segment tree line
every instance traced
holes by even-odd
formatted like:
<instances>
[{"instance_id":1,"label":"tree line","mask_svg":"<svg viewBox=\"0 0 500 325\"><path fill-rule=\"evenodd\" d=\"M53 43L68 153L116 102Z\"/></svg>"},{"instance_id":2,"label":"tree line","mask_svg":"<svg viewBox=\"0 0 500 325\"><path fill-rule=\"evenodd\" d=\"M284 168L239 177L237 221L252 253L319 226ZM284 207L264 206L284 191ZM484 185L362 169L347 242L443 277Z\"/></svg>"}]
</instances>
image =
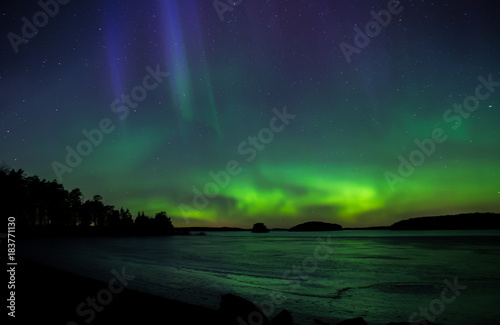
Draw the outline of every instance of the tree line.
<instances>
[{"instance_id":1,"label":"tree line","mask_svg":"<svg viewBox=\"0 0 500 325\"><path fill-rule=\"evenodd\" d=\"M23 228L37 227L65 229L71 228L111 230L115 233L138 234L168 234L173 232L174 226L165 211L157 212L153 218L146 216L143 212L139 212L135 220L128 209L122 208L118 209L111 205L104 204L102 196L94 195L91 199L85 200L81 190L77 188L70 191L66 190L63 185L54 180L48 181L37 176L25 176L23 169L14 170L0 165L0 198L2 215L6 218L11 217L16 217L16 227Z\"/></svg>"}]
</instances>

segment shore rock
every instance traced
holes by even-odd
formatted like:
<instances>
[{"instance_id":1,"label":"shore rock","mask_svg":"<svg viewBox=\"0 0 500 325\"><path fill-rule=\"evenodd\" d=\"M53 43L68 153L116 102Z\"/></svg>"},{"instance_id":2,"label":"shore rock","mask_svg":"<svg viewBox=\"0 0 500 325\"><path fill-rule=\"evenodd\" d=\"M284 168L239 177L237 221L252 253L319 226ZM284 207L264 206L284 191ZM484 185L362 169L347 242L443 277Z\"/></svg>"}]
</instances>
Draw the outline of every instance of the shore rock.
<instances>
[{"instance_id":1,"label":"shore rock","mask_svg":"<svg viewBox=\"0 0 500 325\"><path fill-rule=\"evenodd\" d=\"M282 311L271 320L271 325L293 325L293 318L290 312L285 309L282 310Z\"/></svg>"},{"instance_id":2,"label":"shore rock","mask_svg":"<svg viewBox=\"0 0 500 325\"><path fill-rule=\"evenodd\" d=\"M356 317L358 318L349 319L339 322L338 325L367 325L366 321L361 317Z\"/></svg>"},{"instance_id":3,"label":"shore rock","mask_svg":"<svg viewBox=\"0 0 500 325\"><path fill-rule=\"evenodd\" d=\"M257 323L263 325L270 325L270 323L266 316L264 315L256 305L249 301L245 299L235 295L231 294L226 294L221 297L221 301L219 311L224 324L233 324L238 325L242 324Z\"/></svg>"}]
</instances>

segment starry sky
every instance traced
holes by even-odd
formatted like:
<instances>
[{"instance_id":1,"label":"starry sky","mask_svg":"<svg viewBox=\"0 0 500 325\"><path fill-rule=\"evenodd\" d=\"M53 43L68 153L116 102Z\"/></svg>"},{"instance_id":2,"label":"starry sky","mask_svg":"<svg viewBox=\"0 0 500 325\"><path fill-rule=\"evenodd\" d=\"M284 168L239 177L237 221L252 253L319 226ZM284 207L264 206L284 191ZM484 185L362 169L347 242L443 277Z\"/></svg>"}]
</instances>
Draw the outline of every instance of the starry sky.
<instances>
[{"instance_id":1,"label":"starry sky","mask_svg":"<svg viewBox=\"0 0 500 325\"><path fill-rule=\"evenodd\" d=\"M45 10L35 1L6 0L0 6L2 39L0 67L0 160L11 167L50 180L59 180L68 190L79 187L87 199L99 193L107 204L130 209L134 217L140 209L151 215L164 209L172 218L175 226L222 226L249 227L256 222L263 222L269 227L289 227L308 220L335 222L347 227L389 225L403 218L478 211L500 212L500 25L495 1L427 1L280 0L84 1L46 1Z\"/></svg>"}]
</instances>

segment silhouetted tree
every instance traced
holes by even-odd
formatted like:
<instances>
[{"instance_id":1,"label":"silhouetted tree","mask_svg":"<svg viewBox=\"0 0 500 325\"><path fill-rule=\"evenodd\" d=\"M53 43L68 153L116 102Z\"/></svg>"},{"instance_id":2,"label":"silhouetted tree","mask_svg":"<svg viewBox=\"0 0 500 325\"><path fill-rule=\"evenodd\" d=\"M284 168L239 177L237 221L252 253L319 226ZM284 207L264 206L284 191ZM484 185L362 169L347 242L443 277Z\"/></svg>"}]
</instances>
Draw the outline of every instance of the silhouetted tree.
<instances>
[{"instance_id":1,"label":"silhouetted tree","mask_svg":"<svg viewBox=\"0 0 500 325\"><path fill-rule=\"evenodd\" d=\"M116 229L120 229L121 227L120 219L120 215L119 211L114 208L114 206L106 205L105 208L105 225L108 227Z\"/></svg>"},{"instance_id":2,"label":"silhouetted tree","mask_svg":"<svg viewBox=\"0 0 500 325\"><path fill-rule=\"evenodd\" d=\"M125 229L127 234L133 233L134 228L143 234L166 234L174 230L171 220L164 211L158 212L152 220L141 211L134 221L129 210L122 208L118 211L114 206L103 204L103 198L99 195L94 195L91 200L85 200L80 189L76 188L69 192L55 180L50 182L35 176L26 177L23 170L14 170L9 168L4 163L0 163L0 190L1 214L7 217L16 217L18 227L55 227L59 229L63 227L76 227L85 228L93 226L102 229L119 229L118 233ZM90 233L84 230L83 234ZM97 233L109 233L100 231Z\"/></svg>"},{"instance_id":3,"label":"silhouetted tree","mask_svg":"<svg viewBox=\"0 0 500 325\"><path fill-rule=\"evenodd\" d=\"M28 202L27 197L24 171L20 169L16 171L12 169L7 170L4 164L1 170L0 185L0 197L2 204L1 208L5 214L6 217L16 217L18 227L28 224L25 207Z\"/></svg>"},{"instance_id":4,"label":"silhouetted tree","mask_svg":"<svg viewBox=\"0 0 500 325\"><path fill-rule=\"evenodd\" d=\"M170 217L168 217L165 211L161 211L155 215L154 222L155 227L157 227L157 230L161 232L169 232L173 230L174 228Z\"/></svg>"},{"instance_id":5,"label":"silhouetted tree","mask_svg":"<svg viewBox=\"0 0 500 325\"><path fill-rule=\"evenodd\" d=\"M101 226L105 225L105 220L106 210L104 205L102 201L102 196L98 195L94 195L89 205L90 206L91 218L91 224L95 226Z\"/></svg>"},{"instance_id":6,"label":"silhouetted tree","mask_svg":"<svg viewBox=\"0 0 500 325\"><path fill-rule=\"evenodd\" d=\"M120 221L124 228L129 228L133 226L134 222L131 214L128 208L125 210L122 208L120 208Z\"/></svg>"},{"instance_id":7,"label":"silhouetted tree","mask_svg":"<svg viewBox=\"0 0 500 325\"><path fill-rule=\"evenodd\" d=\"M134 222L137 229L143 231L148 229L150 225L150 221L151 221L149 217L145 216L144 212L143 211L141 215L140 211Z\"/></svg>"},{"instance_id":8,"label":"silhouetted tree","mask_svg":"<svg viewBox=\"0 0 500 325\"><path fill-rule=\"evenodd\" d=\"M69 194L68 198L69 208L70 210L68 216L69 219L68 222L71 225L77 225L81 223L81 220L83 196L79 188L74 188Z\"/></svg>"},{"instance_id":9,"label":"silhouetted tree","mask_svg":"<svg viewBox=\"0 0 500 325\"><path fill-rule=\"evenodd\" d=\"M79 225L83 227L88 227L91 225L92 219L92 203L89 199L82 204L80 211L79 218Z\"/></svg>"},{"instance_id":10,"label":"silhouetted tree","mask_svg":"<svg viewBox=\"0 0 500 325\"><path fill-rule=\"evenodd\" d=\"M67 218L69 211L69 200L68 202L69 193L65 190L63 186L55 181L45 183L46 194L44 198L46 207L46 215L47 223L58 226L64 226L69 224Z\"/></svg>"},{"instance_id":11,"label":"silhouetted tree","mask_svg":"<svg viewBox=\"0 0 500 325\"><path fill-rule=\"evenodd\" d=\"M21 223L28 225L42 225L48 223L47 208L48 203L46 197L48 195L46 187L46 180L41 180L36 176L31 176L26 178L25 177L26 202L24 219Z\"/></svg>"}]
</instances>

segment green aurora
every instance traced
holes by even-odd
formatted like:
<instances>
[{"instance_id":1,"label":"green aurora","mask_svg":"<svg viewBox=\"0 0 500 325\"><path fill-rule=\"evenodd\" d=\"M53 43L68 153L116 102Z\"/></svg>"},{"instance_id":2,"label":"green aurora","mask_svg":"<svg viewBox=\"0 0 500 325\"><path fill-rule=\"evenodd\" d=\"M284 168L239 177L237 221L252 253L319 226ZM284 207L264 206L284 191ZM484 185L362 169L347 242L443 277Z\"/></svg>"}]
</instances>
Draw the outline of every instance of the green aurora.
<instances>
[{"instance_id":1,"label":"green aurora","mask_svg":"<svg viewBox=\"0 0 500 325\"><path fill-rule=\"evenodd\" d=\"M10 49L2 54L2 97L0 158L13 168L22 168L28 174L61 181L67 190L79 187L87 199L98 193L103 196L104 203L151 215L164 209L171 216L175 226L229 226L250 228L254 222L263 222L269 227L289 227L308 220L335 222L347 227L388 225L407 217L474 212L500 212L500 75L498 33L500 29L497 19L482 19L482 9L460 4L431 6L403 1L403 12L347 64L338 43L352 42L354 25L370 20L370 10L382 8L378 1L358 5L296 2L240 5L222 23L210 3L169 1L162 4L134 4L117 8L97 4L69 4L16 54ZM130 94L147 74L147 66L169 73L142 100L127 108L128 114L110 109L112 102L123 94ZM80 142L88 140L81 131L96 129L103 118L110 118L113 127L74 168L67 165L68 146L75 150ZM435 128L441 129L442 143L433 142L432 154L413 154L418 163L404 178L398 171L402 160L410 161L413 150L421 151L415 140L431 139ZM5 28L14 31L21 30L21 16L38 9L28 5L13 9ZM476 96L480 77L493 80L489 87L483 86L475 110L455 110L454 104L464 105L467 96ZM399 178L387 181L387 172ZM54 168L54 162L64 165L66 169ZM278 114L295 116L285 121ZM218 185L211 174L220 176ZM461 26L451 24L460 18Z\"/></svg>"}]
</instances>

